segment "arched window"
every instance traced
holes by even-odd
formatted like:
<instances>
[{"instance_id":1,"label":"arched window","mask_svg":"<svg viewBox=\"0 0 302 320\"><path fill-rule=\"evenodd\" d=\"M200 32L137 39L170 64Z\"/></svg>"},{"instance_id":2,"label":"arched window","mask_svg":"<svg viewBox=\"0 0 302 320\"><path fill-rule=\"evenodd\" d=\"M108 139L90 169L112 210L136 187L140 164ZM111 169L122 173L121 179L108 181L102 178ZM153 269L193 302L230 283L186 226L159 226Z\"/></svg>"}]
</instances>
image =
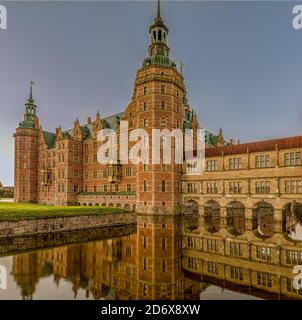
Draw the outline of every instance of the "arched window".
<instances>
[{"instance_id":1,"label":"arched window","mask_svg":"<svg viewBox=\"0 0 302 320\"><path fill-rule=\"evenodd\" d=\"M158 32L158 41L161 41L162 39L162 32L160 29Z\"/></svg>"},{"instance_id":2,"label":"arched window","mask_svg":"<svg viewBox=\"0 0 302 320\"><path fill-rule=\"evenodd\" d=\"M269 203L263 201L256 203L253 207L253 230L258 236L263 237L269 237L273 236L274 232L274 210L273 206Z\"/></svg>"},{"instance_id":3,"label":"arched window","mask_svg":"<svg viewBox=\"0 0 302 320\"><path fill-rule=\"evenodd\" d=\"M204 216L205 228L208 232L213 233L219 231L221 222L220 214L221 208L218 202L217 202L213 200L210 200L205 203L204 208Z\"/></svg>"},{"instance_id":4,"label":"arched window","mask_svg":"<svg viewBox=\"0 0 302 320\"><path fill-rule=\"evenodd\" d=\"M239 202L235 201L231 202L227 205L227 229L231 234L235 234L235 235L239 234L243 234L245 230L245 208L243 204Z\"/></svg>"}]
</instances>

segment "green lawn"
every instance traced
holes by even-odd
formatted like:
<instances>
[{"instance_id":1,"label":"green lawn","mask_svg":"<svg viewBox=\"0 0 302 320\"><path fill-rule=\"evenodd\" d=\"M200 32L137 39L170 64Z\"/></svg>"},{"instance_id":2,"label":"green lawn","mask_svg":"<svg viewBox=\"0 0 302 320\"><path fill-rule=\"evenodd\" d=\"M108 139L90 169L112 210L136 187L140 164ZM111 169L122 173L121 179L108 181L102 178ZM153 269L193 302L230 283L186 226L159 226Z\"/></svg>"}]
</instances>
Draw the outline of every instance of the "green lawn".
<instances>
[{"instance_id":1,"label":"green lawn","mask_svg":"<svg viewBox=\"0 0 302 320\"><path fill-rule=\"evenodd\" d=\"M13 221L29 219L37 219L59 217L73 216L90 215L94 215L116 213L120 213L125 212L121 209L102 207L91 207L69 206L52 206L36 204L6 203L0 203L0 221Z\"/></svg>"}]
</instances>

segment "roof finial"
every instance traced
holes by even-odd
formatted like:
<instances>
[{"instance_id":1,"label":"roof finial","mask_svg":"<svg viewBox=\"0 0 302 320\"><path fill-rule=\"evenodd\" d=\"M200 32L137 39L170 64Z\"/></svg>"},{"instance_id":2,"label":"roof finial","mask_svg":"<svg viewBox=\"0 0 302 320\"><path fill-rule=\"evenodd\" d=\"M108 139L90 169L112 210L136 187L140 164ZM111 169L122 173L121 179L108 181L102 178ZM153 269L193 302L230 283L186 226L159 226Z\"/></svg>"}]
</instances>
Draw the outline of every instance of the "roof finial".
<instances>
[{"instance_id":1,"label":"roof finial","mask_svg":"<svg viewBox=\"0 0 302 320\"><path fill-rule=\"evenodd\" d=\"M29 100L32 101L33 101L33 95L32 91L34 83L33 81L30 81L30 95Z\"/></svg>"},{"instance_id":2,"label":"roof finial","mask_svg":"<svg viewBox=\"0 0 302 320\"><path fill-rule=\"evenodd\" d=\"M180 71L183 76L183 69L184 65L181 61L180 66Z\"/></svg>"},{"instance_id":3,"label":"roof finial","mask_svg":"<svg viewBox=\"0 0 302 320\"><path fill-rule=\"evenodd\" d=\"M157 9L157 18L161 19L159 18L161 18L160 13L160 0L158 0Z\"/></svg>"}]
</instances>

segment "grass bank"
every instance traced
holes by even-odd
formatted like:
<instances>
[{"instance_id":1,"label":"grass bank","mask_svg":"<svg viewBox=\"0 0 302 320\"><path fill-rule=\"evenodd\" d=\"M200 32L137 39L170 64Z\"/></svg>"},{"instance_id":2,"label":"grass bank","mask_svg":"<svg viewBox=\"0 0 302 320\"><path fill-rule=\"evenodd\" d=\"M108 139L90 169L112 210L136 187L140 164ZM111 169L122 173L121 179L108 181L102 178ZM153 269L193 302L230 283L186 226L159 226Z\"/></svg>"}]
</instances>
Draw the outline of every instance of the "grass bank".
<instances>
[{"instance_id":1,"label":"grass bank","mask_svg":"<svg viewBox=\"0 0 302 320\"><path fill-rule=\"evenodd\" d=\"M69 206L52 206L36 204L10 203L0 203L0 221L13 221L24 220L39 219L52 218L65 217L93 215L109 214L116 213L122 213L125 212L121 209L102 207L91 207Z\"/></svg>"}]
</instances>

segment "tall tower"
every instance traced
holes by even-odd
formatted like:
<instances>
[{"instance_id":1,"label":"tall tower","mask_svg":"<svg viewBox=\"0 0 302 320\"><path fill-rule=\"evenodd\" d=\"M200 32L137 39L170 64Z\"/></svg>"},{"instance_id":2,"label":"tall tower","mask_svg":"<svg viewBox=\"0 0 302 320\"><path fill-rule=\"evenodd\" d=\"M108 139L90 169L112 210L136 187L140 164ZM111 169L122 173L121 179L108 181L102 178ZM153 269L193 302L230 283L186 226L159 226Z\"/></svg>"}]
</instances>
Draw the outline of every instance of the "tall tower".
<instances>
[{"instance_id":1,"label":"tall tower","mask_svg":"<svg viewBox=\"0 0 302 320\"><path fill-rule=\"evenodd\" d=\"M19 125L14 134L15 142L15 167L14 182L15 190L14 194L15 202L37 202L38 174L38 147L39 125L39 120L36 114L37 108L33 98L32 88L33 84L31 81L30 88L30 93L28 101L25 104L25 110L24 119Z\"/></svg>"},{"instance_id":2,"label":"tall tower","mask_svg":"<svg viewBox=\"0 0 302 320\"><path fill-rule=\"evenodd\" d=\"M169 30L161 16L160 3L158 0L157 14L149 29L150 39L150 44L148 50L148 56L144 60L141 68L137 72L132 99L125 113L125 120L129 119L129 129L141 128L147 131L149 136L149 144L145 147L149 149L149 163L136 165L136 179L137 211L153 214L170 213L176 213L181 202L181 177L182 165L174 162L174 150L175 146L174 139L171 139L172 143L172 163L168 164L163 163L159 164L152 163L152 129L167 129L171 132L174 129L183 129L184 111L183 103L186 92L182 74L177 70L176 65L170 58L170 50L168 46L168 38ZM155 146L160 149L161 155L163 152L163 145Z\"/></svg>"}]
</instances>

